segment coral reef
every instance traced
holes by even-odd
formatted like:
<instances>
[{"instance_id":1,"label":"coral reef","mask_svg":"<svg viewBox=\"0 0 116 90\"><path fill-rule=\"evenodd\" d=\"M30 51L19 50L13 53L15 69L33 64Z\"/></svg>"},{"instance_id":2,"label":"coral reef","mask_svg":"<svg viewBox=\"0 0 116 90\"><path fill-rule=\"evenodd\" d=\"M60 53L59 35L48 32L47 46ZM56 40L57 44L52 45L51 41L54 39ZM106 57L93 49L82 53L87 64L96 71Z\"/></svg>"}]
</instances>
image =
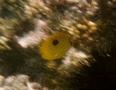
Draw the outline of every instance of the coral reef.
<instances>
[{"instance_id":1,"label":"coral reef","mask_svg":"<svg viewBox=\"0 0 116 90\"><path fill-rule=\"evenodd\" d=\"M116 68L115 64L116 64L115 58L116 48L116 17L115 6L116 0L1 0L0 3L0 90L103 90L107 88L111 89L115 87L116 77ZM41 47L42 40L46 39L50 36L55 34L57 32L65 32L69 35L71 46L64 56L55 60L45 61L40 52L38 47Z\"/></svg>"}]
</instances>

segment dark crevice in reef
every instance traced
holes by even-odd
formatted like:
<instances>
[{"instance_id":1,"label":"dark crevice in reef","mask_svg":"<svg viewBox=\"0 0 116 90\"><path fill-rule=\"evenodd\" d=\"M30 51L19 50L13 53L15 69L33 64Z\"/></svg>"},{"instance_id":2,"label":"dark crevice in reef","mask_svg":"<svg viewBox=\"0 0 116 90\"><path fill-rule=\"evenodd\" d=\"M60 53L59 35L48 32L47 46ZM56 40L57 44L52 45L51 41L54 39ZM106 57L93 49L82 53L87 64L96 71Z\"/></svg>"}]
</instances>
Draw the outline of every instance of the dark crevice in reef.
<instances>
[{"instance_id":1,"label":"dark crevice in reef","mask_svg":"<svg viewBox=\"0 0 116 90\"><path fill-rule=\"evenodd\" d=\"M111 90L115 88L116 89L115 85L116 81L116 54L115 56L116 51L116 47L115 47L111 49L111 53L110 51L109 54L111 56L104 56L99 54L98 52L94 51L93 55L96 61L97 62L93 63L88 73L90 74L88 74L89 78L88 76L89 79L87 85L88 83L87 88L87 90L107 90L105 89Z\"/></svg>"}]
</instances>

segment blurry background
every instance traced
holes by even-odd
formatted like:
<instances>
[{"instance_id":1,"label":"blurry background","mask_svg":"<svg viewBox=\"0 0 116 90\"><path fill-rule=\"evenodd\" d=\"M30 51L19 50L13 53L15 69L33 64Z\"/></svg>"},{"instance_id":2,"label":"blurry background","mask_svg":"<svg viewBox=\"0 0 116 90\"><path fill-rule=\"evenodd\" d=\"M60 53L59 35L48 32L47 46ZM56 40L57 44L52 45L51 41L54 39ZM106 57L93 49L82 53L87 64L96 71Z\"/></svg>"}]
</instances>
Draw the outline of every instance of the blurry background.
<instances>
[{"instance_id":1,"label":"blurry background","mask_svg":"<svg viewBox=\"0 0 116 90\"><path fill-rule=\"evenodd\" d=\"M110 89L115 88L116 78L116 58L115 54L116 50L116 11L115 13L116 5L116 0L0 0L0 90L99 90ZM48 62L42 58L38 48L43 38L48 37L46 36L52 35L57 31L61 32L64 31L68 33L71 37L70 41L72 46L71 47L64 57L61 58L61 59Z\"/></svg>"}]
</instances>

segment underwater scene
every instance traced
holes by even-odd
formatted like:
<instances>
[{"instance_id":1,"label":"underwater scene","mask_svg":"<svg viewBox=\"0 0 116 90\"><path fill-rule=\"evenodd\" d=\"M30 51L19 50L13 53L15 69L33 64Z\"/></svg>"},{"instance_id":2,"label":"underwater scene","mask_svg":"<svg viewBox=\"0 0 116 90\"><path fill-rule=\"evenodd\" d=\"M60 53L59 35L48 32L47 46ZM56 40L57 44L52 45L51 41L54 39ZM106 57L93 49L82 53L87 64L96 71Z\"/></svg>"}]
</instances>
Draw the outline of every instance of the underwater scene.
<instances>
[{"instance_id":1,"label":"underwater scene","mask_svg":"<svg viewBox=\"0 0 116 90\"><path fill-rule=\"evenodd\" d=\"M0 0L0 90L115 90L116 88L116 0Z\"/></svg>"}]
</instances>

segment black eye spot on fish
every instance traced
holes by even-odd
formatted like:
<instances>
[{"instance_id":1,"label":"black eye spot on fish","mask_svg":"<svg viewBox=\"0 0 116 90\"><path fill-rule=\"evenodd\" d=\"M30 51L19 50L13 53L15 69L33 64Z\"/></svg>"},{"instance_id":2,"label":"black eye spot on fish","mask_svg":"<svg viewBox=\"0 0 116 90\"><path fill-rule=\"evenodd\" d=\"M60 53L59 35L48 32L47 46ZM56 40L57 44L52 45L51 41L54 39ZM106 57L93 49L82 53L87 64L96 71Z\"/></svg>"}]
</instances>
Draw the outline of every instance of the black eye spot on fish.
<instances>
[{"instance_id":1,"label":"black eye spot on fish","mask_svg":"<svg viewBox=\"0 0 116 90\"><path fill-rule=\"evenodd\" d=\"M59 44L59 42L56 38L55 40L53 40L52 44L55 46Z\"/></svg>"}]
</instances>

